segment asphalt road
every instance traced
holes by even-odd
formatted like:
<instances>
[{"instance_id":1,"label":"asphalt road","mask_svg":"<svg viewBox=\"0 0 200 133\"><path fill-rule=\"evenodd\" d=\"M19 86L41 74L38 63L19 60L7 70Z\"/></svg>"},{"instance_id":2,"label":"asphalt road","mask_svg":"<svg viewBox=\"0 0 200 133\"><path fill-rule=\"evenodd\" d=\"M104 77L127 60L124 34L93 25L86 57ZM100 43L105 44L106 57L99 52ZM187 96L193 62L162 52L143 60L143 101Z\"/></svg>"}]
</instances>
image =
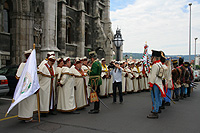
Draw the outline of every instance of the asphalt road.
<instances>
[{"instance_id":1,"label":"asphalt road","mask_svg":"<svg viewBox=\"0 0 200 133\"><path fill-rule=\"evenodd\" d=\"M200 133L200 103L200 91L199 87L190 95L192 96L175 103L175 106L172 102L170 106L165 108L159 116L159 119L147 119L147 115L151 112L151 102L150 93L148 92L137 93L124 95L124 103L119 105L119 102L115 104L112 103L112 98L105 98L101 99L108 105L110 109L106 109L101 103L101 110L99 114L88 114L88 111L94 106L91 106L79 111L81 114L73 114L59 113L56 115L50 115L46 117L42 117L40 123L25 123L17 119L17 117L6 120L3 120L5 114L10 105L11 101L0 98L0 129L1 133L16 133L21 132L36 133L34 132L41 133L49 132L58 133L66 132L71 133L134 133L185 133ZM16 116L17 114L17 108L16 106L7 117ZM37 119L37 114L35 114L33 118Z\"/></svg>"}]
</instances>

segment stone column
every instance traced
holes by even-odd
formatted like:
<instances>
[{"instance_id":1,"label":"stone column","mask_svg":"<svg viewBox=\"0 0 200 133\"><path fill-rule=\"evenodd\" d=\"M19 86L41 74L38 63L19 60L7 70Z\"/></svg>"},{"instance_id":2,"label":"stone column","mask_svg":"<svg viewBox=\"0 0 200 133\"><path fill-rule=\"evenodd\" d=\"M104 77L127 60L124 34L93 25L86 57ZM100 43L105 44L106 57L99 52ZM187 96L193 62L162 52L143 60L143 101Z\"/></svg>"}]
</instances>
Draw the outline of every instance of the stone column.
<instances>
[{"instance_id":1,"label":"stone column","mask_svg":"<svg viewBox=\"0 0 200 133\"><path fill-rule=\"evenodd\" d=\"M43 23L44 25L42 43L41 51L42 53L42 58L44 59L49 51L54 51L56 54L57 56L58 51L60 51L57 47L57 0L44 0L44 19Z\"/></svg>"},{"instance_id":2,"label":"stone column","mask_svg":"<svg viewBox=\"0 0 200 133\"><path fill-rule=\"evenodd\" d=\"M58 0L58 19L57 17L58 23L58 30L57 28L58 32L58 47L60 51L59 54L59 56L65 55L66 49L66 0Z\"/></svg>"},{"instance_id":3,"label":"stone column","mask_svg":"<svg viewBox=\"0 0 200 133\"><path fill-rule=\"evenodd\" d=\"M78 41L77 52L77 56L79 57L83 57L85 54L85 11L84 4L84 0L79 0L78 6L79 14L79 20L80 18L79 22L78 31L77 29L78 33Z\"/></svg>"}]
</instances>

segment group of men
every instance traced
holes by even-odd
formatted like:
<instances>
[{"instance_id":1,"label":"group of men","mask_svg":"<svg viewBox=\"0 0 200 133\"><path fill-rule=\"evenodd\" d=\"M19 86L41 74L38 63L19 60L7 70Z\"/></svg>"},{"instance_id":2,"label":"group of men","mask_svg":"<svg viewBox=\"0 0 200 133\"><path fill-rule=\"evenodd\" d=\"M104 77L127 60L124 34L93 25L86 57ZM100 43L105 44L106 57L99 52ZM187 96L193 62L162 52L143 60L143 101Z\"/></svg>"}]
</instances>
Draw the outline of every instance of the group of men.
<instances>
[{"instance_id":1,"label":"group of men","mask_svg":"<svg viewBox=\"0 0 200 133\"><path fill-rule=\"evenodd\" d=\"M174 101L178 101L180 99L186 98L187 96L190 97L191 88L191 84L193 80L193 74L192 69L189 62L184 62L183 58L179 58L179 61L173 60L173 66L171 66L171 62L170 59L167 59L163 51L160 51L152 50L151 65L151 70L149 76L149 88L151 92L152 105L152 109L151 113L146 117L148 118L152 118L154 119L159 117L158 113L161 113L161 109L165 109L165 106L170 106L170 102L173 97ZM173 95L171 94L171 90L173 90ZM179 66L178 63L178 61L179 62Z\"/></svg>"},{"instance_id":2,"label":"group of men","mask_svg":"<svg viewBox=\"0 0 200 133\"><path fill-rule=\"evenodd\" d=\"M170 105L171 91L174 87L175 89L176 100L179 100L179 89L181 83L181 89L180 98L186 97L185 92L186 82L186 78L183 78L185 73L182 69L186 70L184 63L179 68L175 68L172 70L170 60L166 60L164 52L160 51L153 51L151 60L152 64L150 74L139 59L134 62L120 61L111 61L107 67L105 58L98 61L96 51L89 52L90 62L87 57L81 58L77 57L73 66L69 57L60 58L56 59L54 52L48 52L47 58L42 61L38 67L38 76L40 87L39 91L35 93L40 93L39 94L41 116L45 116L49 113L56 116L56 111L73 113L74 114L79 114L78 110L90 105L90 96L91 92L96 93L97 97L108 96L113 95L113 103L116 103L116 89L118 87L120 104L123 102L123 93L129 93L145 91L151 91L152 103L152 112L146 117L151 118L158 118L158 115L164 107L164 105ZM18 106L18 118L27 122L33 122L33 112L38 110L36 102L36 94L35 94L21 101ZM87 113L92 114L99 113L100 103L97 99L94 103L94 109L92 109ZM18 80L20 77L26 62L22 62L19 67L16 76ZM172 75L173 75L173 70L180 70L180 74L175 80ZM27 60L31 53L32 49L24 52L24 54ZM57 67L54 65L57 60ZM180 84L178 79L182 79ZM186 93L190 93L189 89Z\"/></svg>"}]
</instances>

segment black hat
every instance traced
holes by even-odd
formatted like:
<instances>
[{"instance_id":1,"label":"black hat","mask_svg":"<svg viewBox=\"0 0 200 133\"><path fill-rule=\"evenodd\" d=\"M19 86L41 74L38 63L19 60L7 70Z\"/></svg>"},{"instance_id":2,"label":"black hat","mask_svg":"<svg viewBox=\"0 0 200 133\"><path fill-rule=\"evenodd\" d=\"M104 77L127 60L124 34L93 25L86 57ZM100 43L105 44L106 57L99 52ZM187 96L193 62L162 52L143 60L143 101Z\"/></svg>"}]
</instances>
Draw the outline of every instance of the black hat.
<instances>
[{"instance_id":1,"label":"black hat","mask_svg":"<svg viewBox=\"0 0 200 133\"><path fill-rule=\"evenodd\" d=\"M186 67L190 66L190 63L188 62L184 62L183 66L184 65Z\"/></svg>"},{"instance_id":2,"label":"black hat","mask_svg":"<svg viewBox=\"0 0 200 133\"><path fill-rule=\"evenodd\" d=\"M162 50L161 52L161 59L160 59L162 63L164 63L166 59L165 54Z\"/></svg>"},{"instance_id":3,"label":"black hat","mask_svg":"<svg viewBox=\"0 0 200 133\"><path fill-rule=\"evenodd\" d=\"M180 57L179 60L179 66L183 64L184 60L184 59Z\"/></svg>"},{"instance_id":4,"label":"black hat","mask_svg":"<svg viewBox=\"0 0 200 133\"><path fill-rule=\"evenodd\" d=\"M161 57L161 51L152 50L152 56L159 57Z\"/></svg>"}]
</instances>

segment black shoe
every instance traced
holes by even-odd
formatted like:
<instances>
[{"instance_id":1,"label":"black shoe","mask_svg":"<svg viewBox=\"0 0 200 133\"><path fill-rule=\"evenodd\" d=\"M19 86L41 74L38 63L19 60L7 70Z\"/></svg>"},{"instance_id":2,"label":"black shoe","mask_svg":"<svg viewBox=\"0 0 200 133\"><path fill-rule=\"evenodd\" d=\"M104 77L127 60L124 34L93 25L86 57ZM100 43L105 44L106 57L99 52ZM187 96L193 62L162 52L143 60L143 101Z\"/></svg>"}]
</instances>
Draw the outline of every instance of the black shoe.
<instances>
[{"instance_id":1,"label":"black shoe","mask_svg":"<svg viewBox=\"0 0 200 133\"><path fill-rule=\"evenodd\" d=\"M87 113L91 114L95 114L99 113L99 110L92 110L94 111L90 111Z\"/></svg>"},{"instance_id":2,"label":"black shoe","mask_svg":"<svg viewBox=\"0 0 200 133\"><path fill-rule=\"evenodd\" d=\"M170 106L170 102L167 102L166 101L165 106Z\"/></svg>"},{"instance_id":3,"label":"black shoe","mask_svg":"<svg viewBox=\"0 0 200 133\"><path fill-rule=\"evenodd\" d=\"M53 115L57 115L57 112L55 111L50 111L50 114Z\"/></svg>"},{"instance_id":4,"label":"black shoe","mask_svg":"<svg viewBox=\"0 0 200 133\"><path fill-rule=\"evenodd\" d=\"M160 108L158 111L158 113L161 113L162 112Z\"/></svg>"},{"instance_id":5,"label":"black shoe","mask_svg":"<svg viewBox=\"0 0 200 133\"><path fill-rule=\"evenodd\" d=\"M71 114L80 114L80 112L76 111L72 111Z\"/></svg>"},{"instance_id":6,"label":"black shoe","mask_svg":"<svg viewBox=\"0 0 200 133\"><path fill-rule=\"evenodd\" d=\"M159 110L160 109L165 109L165 106L160 106Z\"/></svg>"},{"instance_id":7,"label":"black shoe","mask_svg":"<svg viewBox=\"0 0 200 133\"><path fill-rule=\"evenodd\" d=\"M186 98L187 98L187 95L185 93L183 97Z\"/></svg>"},{"instance_id":8,"label":"black shoe","mask_svg":"<svg viewBox=\"0 0 200 133\"><path fill-rule=\"evenodd\" d=\"M158 117L159 117L157 113L152 113L148 115L147 118L152 119L158 119Z\"/></svg>"},{"instance_id":9,"label":"black shoe","mask_svg":"<svg viewBox=\"0 0 200 133\"><path fill-rule=\"evenodd\" d=\"M41 113L40 116L43 117L47 117L47 113Z\"/></svg>"}]
</instances>

